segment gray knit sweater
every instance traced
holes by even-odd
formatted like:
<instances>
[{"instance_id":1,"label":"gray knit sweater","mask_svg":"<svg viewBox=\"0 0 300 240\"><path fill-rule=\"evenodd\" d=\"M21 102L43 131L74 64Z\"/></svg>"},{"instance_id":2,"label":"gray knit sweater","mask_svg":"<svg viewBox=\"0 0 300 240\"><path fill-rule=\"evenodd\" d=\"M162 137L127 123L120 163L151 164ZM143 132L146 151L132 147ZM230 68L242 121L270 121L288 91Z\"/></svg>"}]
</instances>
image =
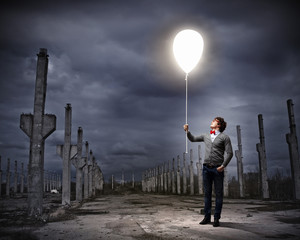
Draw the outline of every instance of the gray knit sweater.
<instances>
[{"instance_id":1,"label":"gray knit sweater","mask_svg":"<svg viewBox=\"0 0 300 240\"><path fill-rule=\"evenodd\" d=\"M227 166L233 156L233 152L231 142L229 136L221 132L215 139L212 143L210 134L202 134L199 136L193 136L189 131L187 134L188 139L192 142L204 142L205 144L205 153L204 164L211 164L215 166L219 165L223 165L225 167ZM227 153L224 160L224 152L226 152Z\"/></svg>"}]
</instances>

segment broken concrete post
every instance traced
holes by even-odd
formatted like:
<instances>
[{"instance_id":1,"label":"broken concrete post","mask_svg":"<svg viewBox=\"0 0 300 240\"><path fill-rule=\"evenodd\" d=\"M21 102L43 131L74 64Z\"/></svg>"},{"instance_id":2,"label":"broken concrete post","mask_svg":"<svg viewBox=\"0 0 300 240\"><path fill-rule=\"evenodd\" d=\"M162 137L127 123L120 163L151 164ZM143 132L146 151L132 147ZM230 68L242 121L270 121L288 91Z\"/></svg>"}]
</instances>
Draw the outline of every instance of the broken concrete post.
<instances>
[{"instance_id":1,"label":"broken concrete post","mask_svg":"<svg viewBox=\"0 0 300 240\"><path fill-rule=\"evenodd\" d=\"M165 161L164 163L164 174L163 172L164 180L164 191L166 194L168 190L167 187L167 165Z\"/></svg>"},{"instance_id":2,"label":"broken concrete post","mask_svg":"<svg viewBox=\"0 0 300 240\"><path fill-rule=\"evenodd\" d=\"M43 187L44 192L46 192L47 180L47 173L48 172L44 171L44 189Z\"/></svg>"},{"instance_id":3,"label":"broken concrete post","mask_svg":"<svg viewBox=\"0 0 300 240\"><path fill-rule=\"evenodd\" d=\"M1 191L2 188L2 176L1 163L1 155L0 158L0 196L1 198L2 190Z\"/></svg>"},{"instance_id":4,"label":"broken concrete post","mask_svg":"<svg viewBox=\"0 0 300 240\"><path fill-rule=\"evenodd\" d=\"M72 145L71 144L71 140L72 118L72 109L71 104L67 104L65 108L65 127L64 140L64 144L62 145L57 145L57 153L63 160L63 164L62 185L62 205L70 205L71 187L71 160L75 155L77 151L76 146Z\"/></svg>"},{"instance_id":5,"label":"broken concrete post","mask_svg":"<svg viewBox=\"0 0 300 240\"><path fill-rule=\"evenodd\" d=\"M168 160L168 175L167 173L168 177L168 192L172 192L172 185L171 170L171 162L172 161Z\"/></svg>"},{"instance_id":6,"label":"broken concrete post","mask_svg":"<svg viewBox=\"0 0 300 240\"><path fill-rule=\"evenodd\" d=\"M177 194L179 194L180 196L181 192L181 184L180 177L181 177L180 174L181 176L180 167L181 163L180 165L180 158L178 154L177 159L177 182L176 180L177 184Z\"/></svg>"},{"instance_id":7,"label":"broken concrete post","mask_svg":"<svg viewBox=\"0 0 300 240\"><path fill-rule=\"evenodd\" d=\"M157 166L156 169L156 185L157 189L156 187L156 192L160 192L160 181L159 170L159 166Z\"/></svg>"},{"instance_id":8,"label":"broken concrete post","mask_svg":"<svg viewBox=\"0 0 300 240\"><path fill-rule=\"evenodd\" d=\"M237 173L239 185L239 189L240 197L243 198L245 197L244 192L244 187L243 170L243 158L242 151L241 134L241 130L239 125L236 126L237 130L237 136L238 146L238 150L235 151L235 155L237 159Z\"/></svg>"},{"instance_id":9,"label":"broken concrete post","mask_svg":"<svg viewBox=\"0 0 300 240\"><path fill-rule=\"evenodd\" d=\"M149 181L148 179L148 183L149 191L154 192L156 192L157 188L157 181L156 172L156 168L153 168L148 170L148 176L147 174Z\"/></svg>"},{"instance_id":10,"label":"broken concrete post","mask_svg":"<svg viewBox=\"0 0 300 240\"><path fill-rule=\"evenodd\" d=\"M155 186L156 181L155 174L155 170L153 169L150 169L146 170L146 191L149 192L155 192L156 190L156 184Z\"/></svg>"},{"instance_id":11,"label":"broken concrete post","mask_svg":"<svg viewBox=\"0 0 300 240\"><path fill-rule=\"evenodd\" d=\"M89 171L89 197L92 197L93 195L93 188L92 184L93 180L93 154L91 149L90 151L90 155L89 160L90 158Z\"/></svg>"},{"instance_id":12,"label":"broken concrete post","mask_svg":"<svg viewBox=\"0 0 300 240\"><path fill-rule=\"evenodd\" d=\"M35 89L34 110L34 114L22 114L20 120L20 127L30 139L29 169L28 195L28 210L29 216L41 216L43 211L43 195L44 151L45 139L56 130L56 116L52 114L44 114L45 108L46 90L47 82L48 60L47 49L41 49L38 55Z\"/></svg>"},{"instance_id":13,"label":"broken concrete post","mask_svg":"<svg viewBox=\"0 0 300 240\"><path fill-rule=\"evenodd\" d=\"M287 102L288 113L289 119L289 123L290 133L286 134L286 140L288 144L289 148L289 152L291 168L291 172L293 185L293 195L294 199L299 200L300 200L300 169L299 154L296 127L294 112L293 107L293 102L290 98Z\"/></svg>"},{"instance_id":14,"label":"broken concrete post","mask_svg":"<svg viewBox=\"0 0 300 240\"><path fill-rule=\"evenodd\" d=\"M89 145L87 141L86 140L85 147L85 160L84 158L85 165L83 169L84 177L83 182L84 180L84 199L87 199L88 197L88 191L89 187L88 174L89 154Z\"/></svg>"},{"instance_id":15,"label":"broken concrete post","mask_svg":"<svg viewBox=\"0 0 300 240\"><path fill-rule=\"evenodd\" d=\"M121 184L123 187L125 183L124 174L124 170L122 168L122 177Z\"/></svg>"},{"instance_id":16,"label":"broken concrete post","mask_svg":"<svg viewBox=\"0 0 300 240\"><path fill-rule=\"evenodd\" d=\"M224 171L224 181L223 179L224 184L223 182L224 186L223 191L224 197L228 197L229 193L228 176L227 168L225 168Z\"/></svg>"},{"instance_id":17,"label":"broken concrete post","mask_svg":"<svg viewBox=\"0 0 300 240\"><path fill-rule=\"evenodd\" d=\"M190 195L194 195L194 175L193 160L193 152L191 148L190 150L190 164L189 168L190 172Z\"/></svg>"},{"instance_id":18,"label":"broken concrete post","mask_svg":"<svg viewBox=\"0 0 300 240\"><path fill-rule=\"evenodd\" d=\"M198 194L201 195L203 194L203 183L202 170L202 166L201 149L201 145L198 145L198 155L199 161L196 163L197 167L198 183Z\"/></svg>"},{"instance_id":19,"label":"broken concrete post","mask_svg":"<svg viewBox=\"0 0 300 240\"><path fill-rule=\"evenodd\" d=\"M269 197L269 191L267 175L267 164L265 146L264 130L263 125L263 119L262 114L259 114L258 116L259 132L260 143L256 144L257 151L259 156L259 160L260 178L260 185L262 196L264 199L268 199Z\"/></svg>"},{"instance_id":20,"label":"broken concrete post","mask_svg":"<svg viewBox=\"0 0 300 240\"><path fill-rule=\"evenodd\" d=\"M171 176L172 180L172 193L175 194L176 192L175 177L175 160L173 157L172 172Z\"/></svg>"},{"instance_id":21,"label":"broken concrete post","mask_svg":"<svg viewBox=\"0 0 300 240\"><path fill-rule=\"evenodd\" d=\"M184 151L183 156L183 166L182 170L183 186L183 194L187 194L187 180L186 165L186 155L187 155Z\"/></svg>"},{"instance_id":22,"label":"broken concrete post","mask_svg":"<svg viewBox=\"0 0 300 240\"><path fill-rule=\"evenodd\" d=\"M95 176L95 196L98 193L103 193L103 189L104 181L103 174L101 168L96 163Z\"/></svg>"},{"instance_id":23,"label":"broken concrete post","mask_svg":"<svg viewBox=\"0 0 300 240\"><path fill-rule=\"evenodd\" d=\"M18 188L18 178L17 165L17 161L15 161L14 176L14 192L16 195Z\"/></svg>"},{"instance_id":24,"label":"broken concrete post","mask_svg":"<svg viewBox=\"0 0 300 240\"><path fill-rule=\"evenodd\" d=\"M112 175L111 178L111 184L112 182L111 187L112 191L114 188L114 175Z\"/></svg>"},{"instance_id":25,"label":"broken concrete post","mask_svg":"<svg viewBox=\"0 0 300 240\"><path fill-rule=\"evenodd\" d=\"M72 163L76 169L76 200L77 202L81 202L82 200L82 179L83 169L86 164L85 159L85 157L82 157L82 151L83 135L83 131L81 127L78 128L77 147L77 153L76 157L72 159Z\"/></svg>"},{"instance_id":26,"label":"broken concrete post","mask_svg":"<svg viewBox=\"0 0 300 240\"><path fill-rule=\"evenodd\" d=\"M132 188L136 187L135 186L135 177L133 172L132 174Z\"/></svg>"},{"instance_id":27,"label":"broken concrete post","mask_svg":"<svg viewBox=\"0 0 300 240\"><path fill-rule=\"evenodd\" d=\"M9 197L10 195L10 174L11 176L10 169L10 160L8 157L7 164L6 179L6 196Z\"/></svg>"},{"instance_id":28,"label":"broken concrete post","mask_svg":"<svg viewBox=\"0 0 300 240\"><path fill-rule=\"evenodd\" d=\"M20 178L21 183L20 188L20 193L23 194L24 192L24 165L25 164L21 163L21 174L20 176L21 180Z\"/></svg>"},{"instance_id":29,"label":"broken concrete post","mask_svg":"<svg viewBox=\"0 0 300 240\"><path fill-rule=\"evenodd\" d=\"M161 169L160 180L160 192L163 192L164 190L164 167L165 166L161 165Z\"/></svg>"}]
</instances>

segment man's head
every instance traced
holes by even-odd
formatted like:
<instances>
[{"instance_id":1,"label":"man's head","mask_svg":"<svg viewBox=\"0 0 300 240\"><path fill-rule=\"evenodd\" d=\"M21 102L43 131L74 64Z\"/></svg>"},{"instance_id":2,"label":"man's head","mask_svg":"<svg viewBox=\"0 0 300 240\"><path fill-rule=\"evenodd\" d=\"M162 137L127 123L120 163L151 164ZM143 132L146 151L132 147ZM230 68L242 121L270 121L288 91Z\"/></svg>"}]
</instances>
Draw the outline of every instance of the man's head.
<instances>
[{"instance_id":1,"label":"man's head","mask_svg":"<svg viewBox=\"0 0 300 240\"><path fill-rule=\"evenodd\" d=\"M222 117L215 117L211 124L211 128L214 129L219 129L220 132L223 132L225 129L227 125L227 124Z\"/></svg>"}]
</instances>

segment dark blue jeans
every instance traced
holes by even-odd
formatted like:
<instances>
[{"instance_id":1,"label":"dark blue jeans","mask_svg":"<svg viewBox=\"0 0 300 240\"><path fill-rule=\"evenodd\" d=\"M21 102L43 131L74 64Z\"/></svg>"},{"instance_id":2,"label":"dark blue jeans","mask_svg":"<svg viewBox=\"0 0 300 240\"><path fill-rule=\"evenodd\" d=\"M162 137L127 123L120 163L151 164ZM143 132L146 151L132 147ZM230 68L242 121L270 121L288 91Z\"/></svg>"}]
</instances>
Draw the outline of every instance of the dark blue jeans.
<instances>
[{"instance_id":1,"label":"dark blue jeans","mask_svg":"<svg viewBox=\"0 0 300 240\"><path fill-rule=\"evenodd\" d=\"M214 182L214 185L216 197L215 210L214 217L215 219L219 219L221 218L221 214L223 202L223 190L224 170L223 172L219 172L218 173L217 168L209 168L205 166L203 166L203 178L204 192L205 196L204 197L205 205L204 209L205 217L211 218L212 195L212 186Z\"/></svg>"}]
</instances>

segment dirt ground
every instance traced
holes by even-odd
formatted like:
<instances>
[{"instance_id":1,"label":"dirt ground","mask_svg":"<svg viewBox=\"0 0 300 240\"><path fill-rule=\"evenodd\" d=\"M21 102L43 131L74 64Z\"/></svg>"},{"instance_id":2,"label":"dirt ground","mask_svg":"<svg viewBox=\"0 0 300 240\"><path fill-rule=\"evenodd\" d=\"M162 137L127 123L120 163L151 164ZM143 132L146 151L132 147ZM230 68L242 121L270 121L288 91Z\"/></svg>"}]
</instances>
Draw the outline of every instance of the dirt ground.
<instances>
[{"instance_id":1,"label":"dirt ground","mask_svg":"<svg viewBox=\"0 0 300 240\"><path fill-rule=\"evenodd\" d=\"M145 194L118 194L102 195L79 204L74 202L69 207L61 207L61 194L46 194L44 200L44 215L38 219L28 218L26 212L27 203L25 197L18 197L10 199L0 198L0 239L60 239L64 240L73 239L144 239L223 239L299 239L300 233L300 203L291 201L287 202L253 200L245 199L224 199L222 215L220 222L221 226L216 228L209 224L204 226L199 224L203 217L201 211L204 205L202 196L188 196Z\"/></svg>"}]
</instances>

